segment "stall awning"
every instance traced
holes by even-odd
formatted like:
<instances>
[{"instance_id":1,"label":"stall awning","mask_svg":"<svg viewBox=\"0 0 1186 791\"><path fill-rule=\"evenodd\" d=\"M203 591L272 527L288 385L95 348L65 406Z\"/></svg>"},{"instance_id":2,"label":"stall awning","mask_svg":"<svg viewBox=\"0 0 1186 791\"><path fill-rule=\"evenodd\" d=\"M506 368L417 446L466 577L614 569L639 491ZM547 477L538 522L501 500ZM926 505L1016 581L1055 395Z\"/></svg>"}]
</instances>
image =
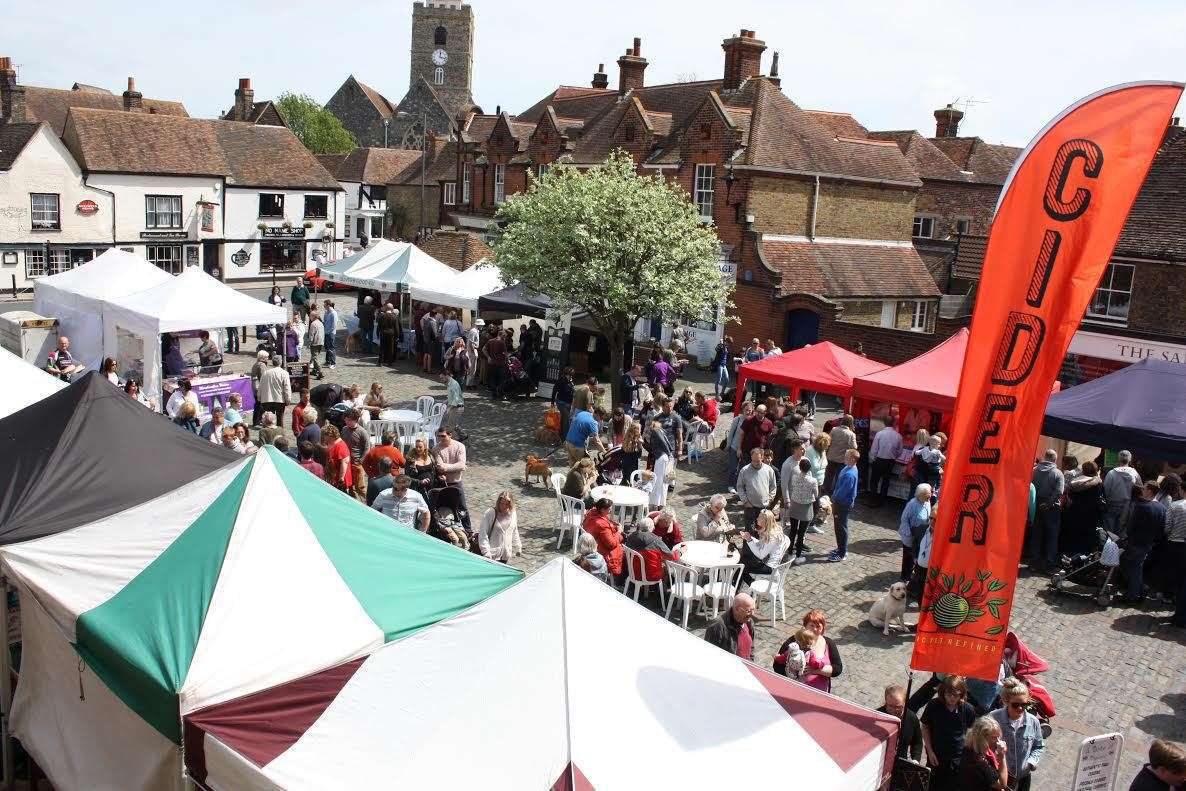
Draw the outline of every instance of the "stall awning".
<instances>
[{"instance_id":1,"label":"stall awning","mask_svg":"<svg viewBox=\"0 0 1186 791\"><path fill-rule=\"evenodd\" d=\"M967 328L961 328L956 334L930 350L904 363L853 379L852 395L874 402L890 402L909 405L949 414L954 410L969 334Z\"/></svg>"},{"instance_id":2,"label":"stall awning","mask_svg":"<svg viewBox=\"0 0 1186 791\"><path fill-rule=\"evenodd\" d=\"M804 389L831 394L846 398L852 394L855 377L871 374L886 368L885 364L858 355L832 343L826 341L742 365L738 372L738 400L743 396L746 381L754 380L793 389Z\"/></svg>"},{"instance_id":3,"label":"stall awning","mask_svg":"<svg viewBox=\"0 0 1186 791\"><path fill-rule=\"evenodd\" d=\"M0 392L0 418L6 417L31 405L66 387L66 383L0 347L0 378L4 383L4 388Z\"/></svg>"},{"instance_id":4,"label":"stall awning","mask_svg":"<svg viewBox=\"0 0 1186 791\"><path fill-rule=\"evenodd\" d=\"M147 336L153 336L167 332L261 324L284 324L287 320L287 312L283 307L274 305L239 291L210 276L197 267L189 267L177 277L171 277L154 288L111 300L106 311L125 329Z\"/></svg>"},{"instance_id":5,"label":"stall awning","mask_svg":"<svg viewBox=\"0 0 1186 791\"><path fill-rule=\"evenodd\" d=\"M1186 364L1146 359L1107 375L1052 396L1048 404L1043 425L1044 435L1111 449L1128 449L1142 456L1177 463L1186 463Z\"/></svg>"},{"instance_id":6,"label":"stall awning","mask_svg":"<svg viewBox=\"0 0 1186 791\"><path fill-rule=\"evenodd\" d=\"M413 244L380 239L360 252L319 268L320 275L330 281L386 292L407 290L413 298L453 307L467 307L466 303L475 301L476 297L460 296L466 292L464 283L459 281L460 273L429 255Z\"/></svg>"},{"instance_id":7,"label":"stall awning","mask_svg":"<svg viewBox=\"0 0 1186 791\"><path fill-rule=\"evenodd\" d=\"M545 318L548 310L552 309L553 305L551 298L530 289L521 282L479 297L477 303L479 313L502 313L517 316L526 316L541 319Z\"/></svg>"}]
</instances>

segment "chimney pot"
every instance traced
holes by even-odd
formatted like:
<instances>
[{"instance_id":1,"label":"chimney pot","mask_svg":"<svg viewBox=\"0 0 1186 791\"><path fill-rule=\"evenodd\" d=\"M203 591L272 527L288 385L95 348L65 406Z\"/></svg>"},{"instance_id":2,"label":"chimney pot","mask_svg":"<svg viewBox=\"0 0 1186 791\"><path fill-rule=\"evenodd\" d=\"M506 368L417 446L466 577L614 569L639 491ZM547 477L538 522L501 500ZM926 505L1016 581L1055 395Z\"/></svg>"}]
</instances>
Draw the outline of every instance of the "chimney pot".
<instances>
[{"instance_id":1,"label":"chimney pot","mask_svg":"<svg viewBox=\"0 0 1186 791\"><path fill-rule=\"evenodd\" d=\"M634 57L640 57L641 55L640 48L641 50L641 40L638 36L633 39L633 48L632 53Z\"/></svg>"},{"instance_id":2,"label":"chimney pot","mask_svg":"<svg viewBox=\"0 0 1186 791\"><path fill-rule=\"evenodd\" d=\"M142 94L136 90L134 77L129 76L127 82L128 88L122 95L124 111L139 112L143 110Z\"/></svg>"},{"instance_id":3,"label":"chimney pot","mask_svg":"<svg viewBox=\"0 0 1186 791\"><path fill-rule=\"evenodd\" d=\"M735 90L748 79L761 74L761 60L766 47L763 41L756 39L754 32L743 28L738 36L725 39L721 46L725 52L725 63L722 90Z\"/></svg>"},{"instance_id":4,"label":"chimney pot","mask_svg":"<svg viewBox=\"0 0 1186 791\"><path fill-rule=\"evenodd\" d=\"M603 90L608 88L608 76L605 71L605 67L604 63L600 63L597 70L594 74L591 84L593 88Z\"/></svg>"},{"instance_id":5,"label":"chimney pot","mask_svg":"<svg viewBox=\"0 0 1186 791\"><path fill-rule=\"evenodd\" d=\"M934 116L936 120L936 128L935 137L938 138L958 137L958 130L960 122L964 116L963 112L953 107L952 103L948 103L945 107L934 112Z\"/></svg>"},{"instance_id":6,"label":"chimney pot","mask_svg":"<svg viewBox=\"0 0 1186 791\"><path fill-rule=\"evenodd\" d=\"M127 92L135 92L136 90L135 82L134 77L129 76L127 80Z\"/></svg>"},{"instance_id":7,"label":"chimney pot","mask_svg":"<svg viewBox=\"0 0 1186 791\"><path fill-rule=\"evenodd\" d=\"M6 72L11 69L11 57L5 56L0 58L0 72Z\"/></svg>"},{"instance_id":8,"label":"chimney pot","mask_svg":"<svg viewBox=\"0 0 1186 791\"><path fill-rule=\"evenodd\" d=\"M251 90L251 78L239 78L239 90Z\"/></svg>"},{"instance_id":9,"label":"chimney pot","mask_svg":"<svg viewBox=\"0 0 1186 791\"><path fill-rule=\"evenodd\" d=\"M618 58L619 72L619 95L623 95L628 91L644 87L644 74L648 64L647 60L641 56L641 38L635 37L633 43L633 48L627 49L626 54Z\"/></svg>"}]
</instances>

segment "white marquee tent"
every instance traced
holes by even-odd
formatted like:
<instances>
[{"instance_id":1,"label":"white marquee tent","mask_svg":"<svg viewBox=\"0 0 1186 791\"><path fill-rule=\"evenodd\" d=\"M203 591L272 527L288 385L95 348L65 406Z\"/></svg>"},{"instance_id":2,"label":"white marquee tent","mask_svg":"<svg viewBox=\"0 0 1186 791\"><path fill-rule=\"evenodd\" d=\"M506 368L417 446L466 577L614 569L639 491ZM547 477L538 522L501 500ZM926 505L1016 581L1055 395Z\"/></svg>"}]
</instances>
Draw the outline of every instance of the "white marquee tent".
<instances>
[{"instance_id":1,"label":"white marquee tent","mask_svg":"<svg viewBox=\"0 0 1186 791\"><path fill-rule=\"evenodd\" d=\"M422 288L416 298L430 303L477 311L479 297L498 291L504 287L500 269L494 263L487 263L484 259L455 274L455 278L448 290L439 290L426 286Z\"/></svg>"},{"instance_id":2,"label":"white marquee tent","mask_svg":"<svg viewBox=\"0 0 1186 791\"><path fill-rule=\"evenodd\" d=\"M4 349L0 348L0 381L4 381L4 387L0 391L0 418L6 417L44 398L66 386L66 383L27 362Z\"/></svg>"},{"instance_id":3,"label":"white marquee tent","mask_svg":"<svg viewBox=\"0 0 1186 791\"><path fill-rule=\"evenodd\" d=\"M186 760L189 773L206 788L218 790L360 788L619 789L736 787L739 771L757 786L774 782L771 760L791 769L796 785L816 791L874 791L892 769L897 720L794 682L728 654L642 608L562 558L484 602L371 654L324 672L185 715Z\"/></svg>"},{"instance_id":4,"label":"white marquee tent","mask_svg":"<svg viewBox=\"0 0 1186 791\"><path fill-rule=\"evenodd\" d=\"M285 309L250 296L224 284L196 267L190 267L176 277L166 276L166 280L155 287L108 301L103 308L104 347L108 355L115 356L120 329L139 337L143 343L144 391L150 394L160 393L162 360L158 336L162 333L204 329L221 329L232 326L264 324L284 324L288 317Z\"/></svg>"},{"instance_id":5,"label":"white marquee tent","mask_svg":"<svg viewBox=\"0 0 1186 791\"><path fill-rule=\"evenodd\" d=\"M459 284L457 271L429 255L413 244L380 239L362 251L319 268L321 276L330 281L387 292L406 290L414 299L447 298L439 304L459 307L465 306L458 303Z\"/></svg>"},{"instance_id":6,"label":"white marquee tent","mask_svg":"<svg viewBox=\"0 0 1186 791\"><path fill-rule=\"evenodd\" d=\"M91 369L97 369L104 355L103 307L108 301L152 288L171 280L172 276L140 257L113 247L90 261L66 272L38 279L34 287L34 311L41 315L60 319L60 332L71 339L71 350L77 362Z\"/></svg>"}]
</instances>

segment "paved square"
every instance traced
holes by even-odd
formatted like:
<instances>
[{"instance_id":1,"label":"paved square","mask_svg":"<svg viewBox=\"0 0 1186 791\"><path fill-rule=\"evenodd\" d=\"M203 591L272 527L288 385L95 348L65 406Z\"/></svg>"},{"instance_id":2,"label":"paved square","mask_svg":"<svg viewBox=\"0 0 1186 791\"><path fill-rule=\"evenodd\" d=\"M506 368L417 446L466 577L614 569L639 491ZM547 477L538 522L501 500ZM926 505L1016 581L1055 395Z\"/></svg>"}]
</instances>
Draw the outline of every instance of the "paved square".
<instances>
[{"instance_id":1,"label":"paved square","mask_svg":"<svg viewBox=\"0 0 1186 791\"><path fill-rule=\"evenodd\" d=\"M1125 734L1126 748L1116 787L1125 789L1142 764L1150 741L1158 737L1186 743L1186 631L1156 626L1165 613L1116 608L1101 610L1088 599L1048 593L1045 579L1022 574L1011 625L1053 668L1043 676L1058 707L1044 762L1034 777L1034 789L1063 789L1071 784L1079 741L1086 736L1115 731ZM884 684L906 681L912 636L883 634L863 622L868 608L897 578L900 555L896 530L899 508L871 509L859 503L852 516L849 560L833 564L822 560L835 545L828 526L824 535L809 535L811 562L794 570L787 592L787 613L794 624L808 609L819 607L829 615L829 631L842 651L845 669L834 685L835 694L863 705L880 706ZM571 543L558 552L552 529L556 514L555 498L539 484L525 485L522 475L526 453L541 453L532 433L543 422L544 401L493 402L482 394L467 392L464 426L469 435L466 487L475 520L504 488L516 495L525 554L512 564L529 572L561 554L570 556ZM381 381L388 397L406 403L422 393L444 398L444 385L405 360L394 370L339 355L339 366L323 381L362 385L364 392L372 381ZM676 490L670 501L682 523L688 523L711 494L725 491L724 455L715 449L695 465L680 464ZM766 667L790 628L781 622L759 627L755 661ZM702 636L706 622L693 614L689 625L693 632ZM565 467L562 451L550 457L557 471ZM908 624L917 618L917 609L907 612Z\"/></svg>"}]
</instances>

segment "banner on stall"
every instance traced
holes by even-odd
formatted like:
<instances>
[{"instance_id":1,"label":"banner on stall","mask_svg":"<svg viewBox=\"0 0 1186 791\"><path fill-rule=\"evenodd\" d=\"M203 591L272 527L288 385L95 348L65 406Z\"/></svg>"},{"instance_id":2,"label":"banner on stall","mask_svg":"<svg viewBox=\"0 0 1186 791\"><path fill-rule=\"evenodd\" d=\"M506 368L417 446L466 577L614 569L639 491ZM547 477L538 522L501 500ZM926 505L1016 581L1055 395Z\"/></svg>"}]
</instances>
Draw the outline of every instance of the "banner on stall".
<instances>
[{"instance_id":1,"label":"banner on stall","mask_svg":"<svg viewBox=\"0 0 1186 791\"><path fill-rule=\"evenodd\" d=\"M1131 207L1165 133L1184 86L1177 83L1135 83L1104 90L1071 106L1041 131L1021 155L1002 190L987 246L952 425L951 449L945 471L911 667L996 681L1015 593L1018 562L1025 532L1034 451L1049 394L1073 335L1104 272ZM1043 511L1037 519L1058 517Z\"/></svg>"}]
</instances>

